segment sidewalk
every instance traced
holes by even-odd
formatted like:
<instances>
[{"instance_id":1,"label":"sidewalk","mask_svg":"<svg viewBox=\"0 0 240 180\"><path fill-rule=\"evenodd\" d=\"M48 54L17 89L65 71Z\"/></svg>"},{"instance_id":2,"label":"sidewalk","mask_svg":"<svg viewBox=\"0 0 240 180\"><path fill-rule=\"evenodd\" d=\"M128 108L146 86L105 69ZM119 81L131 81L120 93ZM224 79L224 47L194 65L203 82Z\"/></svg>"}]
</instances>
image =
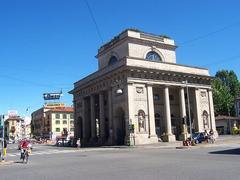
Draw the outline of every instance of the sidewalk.
<instances>
[{"instance_id":1,"label":"sidewalk","mask_svg":"<svg viewBox=\"0 0 240 180\"><path fill-rule=\"evenodd\" d=\"M9 165L14 163L14 161L7 160L4 160L0 161L0 166L3 165Z\"/></svg>"},{"instance_id":2,"label":"sidewalk","mask_svg":"<svg viewBox=\"0 0 240 180\"><path fill-rule=\"evenodd\" d=\"M183 142L182 141L170 142L161 142L154 144L137 145L132 147L139 148L151 148L168 149L173 149L171 148L177 149L175 148L180 149L194 148L209 147L218 146L227 145L225 146L230 145L239 146L240 148L240 136L238 135L232 136L234 135L222 135L217 138L214 144L206 143L200 143L193 146L183 146Z\"/></svg>"}]
</instances>

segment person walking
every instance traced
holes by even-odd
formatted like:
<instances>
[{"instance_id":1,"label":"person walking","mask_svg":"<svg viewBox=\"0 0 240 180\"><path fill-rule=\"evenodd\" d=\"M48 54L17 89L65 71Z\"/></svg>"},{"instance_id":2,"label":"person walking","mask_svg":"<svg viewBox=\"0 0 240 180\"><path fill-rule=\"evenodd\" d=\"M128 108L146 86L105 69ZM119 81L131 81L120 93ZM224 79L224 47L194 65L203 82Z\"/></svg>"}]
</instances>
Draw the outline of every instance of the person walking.
<instances>
[{"instance_id":1,"label":"person walking","mask_svg":"<svg viewBox=\"0 0 240 180\"><path fill-rule=\"evenodd\" d=\"M3 144L3 155L2 159L4 160L6 156L7 152L7 143L6 139L4 139Z\"/></svg>"},{"instance_id":2,"label":"person walking","mask_svg":"<svg viewBox=\"0 0 240 180\"><path fill-rule=\"evenodd\" d=\"M77 144L77 148L80 148L81 146L80 138L78 138L76 144Z\"/></svg>"},{"instance_id":3,"label":"person walking","mask_svg":"<svg viewBox=\"0 0 240 180\"><path fill-rule=\"evenodd\" d=\"M212 128L209 132L209 142L212 144L214 144L215 139L214 138L214 132Z\"/></svg>"}]
</instances>

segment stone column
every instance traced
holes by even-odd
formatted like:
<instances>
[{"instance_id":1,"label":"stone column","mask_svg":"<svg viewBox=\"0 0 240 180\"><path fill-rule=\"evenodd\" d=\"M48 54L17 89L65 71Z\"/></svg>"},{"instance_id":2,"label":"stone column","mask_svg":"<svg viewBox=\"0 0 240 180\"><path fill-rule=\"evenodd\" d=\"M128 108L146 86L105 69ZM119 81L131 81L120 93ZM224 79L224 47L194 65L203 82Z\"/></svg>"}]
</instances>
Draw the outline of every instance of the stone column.
<instances>
[{"instance_id":1,"label":"stone column","mask_svg":"<svg viewBox=\"0 0 240 180\"><path fill-rule=\"evenodd\" d=\"M104 107L104 96L103 92L100 92L99 97L99 107L100 111L99 114L100 118L99 116L100 120L100 139L101 143L104 143L105 139L105 122Z\"/></svg>"},{"instance_id":2,"label":"stone column","mask_svg":"<svg viewBox=\"0 0 240 180\"><path fill-rule=\"evenodd\" d=\"M199 89L196 88L194 92L195 100L195 121L194 119L195 125L196 130L195 128L195 130L199 132L203 132L204 131L203 122L201 114L201 107L199 106L201 106L200 102L201 104L200 99L200 94Z\"/></svg>"},{"instance_id":3,"label":"stone column","mask_svg":"<svg viewBox=\"0 0 240 180\"><path fill-rule=\"evenodd\" d=\"M95 102L94 95L91 95L90 99L90 103L91 109L90 107L91 111L91 140L92 142L96 140L96 122L95 107Z\"/></svg>"},{"instance_id":4,"label":"stone column","mask_svg":"<svg viewBox=\"0 0 240 180\"><path fill-rule=\"evenodd\" d=\"M213 129L215 135L217 136L218 134L216 130L216 126L214 112L214 107L213 103L212 90L210 89L209 88L208 93L209 105L210 119L210 123L211 127L209 128Z\"/></svg>"},{"instance_id":5,"label":"stone column","mask_svg":"<svg viewBox=\"0 0 240 180\"><path fill-rule=\"evenodd\" d=\"M112 89L109 89L108 92L108 111L109 127L109 144L112 145L113 143L113 124L112 109Z\"/></svg>"},{"instance_id":6,"label":"stone column","mask_svg":"<svg viewBox=\"0 0 240 180\"><path fill-rule=\"evenodd\" d=\"M166 133L164 137L163 136L163 140L168 142L172 142L176 140L175 135L172 134L171 125L171 115L170 108L169 93L169 89L166 85L164 88L164 99L165 103L164 106L165 114L166 126L166 130L165 134Z\"/></svg>"},{"instance_id":7,"label":"stone column","mask_svg":"<svg viewBox=\"0 0 240 180\"><path fill-rule=\"evenodd\" d=\"M149 124L149 138L156 138L156 142L157 142L157 138L155 124L155 119L154 108L153 93L152 87L151 85L147 85L147 91L148 107L148 112L149 116L148 114L149 120L148 118Z\"/></svg>"},{"instance_id":8,"label":"stone column","mask_svg":"<svg viewBox=\"0 0 240 180\"><path fill-rule=\"evenodd\" d=\"M179 137L180 140L186 140L187 138L187 129L186 114L186 109L185 98L184 87L181 87L179 92L180 102L179 100L180 104L179 102L180 108L180 114L182 129L181 135Z\"/></svg>"},{"instance_id":9,"label":"stone column","mask_svg":"<svg viewBox=\"0 0 240 180\"><path fill-rule=\"evenodd\" d=\"M82 132L82 138L83 142L81 143L85 143L87 135L86 132L86 100L84 97L82 100L82 128L81 126Z\"/></svg>"},{"instance_id":10,"label":"stone column","mask_svg":"<svg viewBox=\"0 0 240 180\"><path fill-rule=\"evenodd\" d=\"M128 100L126 106L128 110L127 119L129 120L129 124L133 124L134 126L134 134L129 132L128 128L126 128L126 132L125 141L126 142L129 135L130 137L130 144L135 145L135 140L138 140L138 136L137 138L136 133L138 130L138 122L136 118L135 119L135 114L134 97L134 93L135 93L133 84L132 83L128 83L127 86L127 92L126 97Z\"/></svg>"}]
</instances>

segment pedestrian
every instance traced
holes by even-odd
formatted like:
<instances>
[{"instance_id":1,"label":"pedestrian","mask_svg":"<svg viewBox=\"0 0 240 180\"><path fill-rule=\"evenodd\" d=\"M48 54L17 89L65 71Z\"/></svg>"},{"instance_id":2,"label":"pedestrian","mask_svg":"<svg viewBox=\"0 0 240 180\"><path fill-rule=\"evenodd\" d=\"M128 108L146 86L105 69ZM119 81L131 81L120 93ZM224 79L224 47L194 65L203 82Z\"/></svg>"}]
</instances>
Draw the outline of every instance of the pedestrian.
<instances>
[{"instance_id":1,"label":"pedestrian","mask_svg":"<svg viewBox=\"0 0 240 180\"><path fill-rule=\"evenodd\" d=\"M205 143L208 143L209 136L207 132L207 130L205 130L204 133L204 137Z\"/></svg>"},{"instance_id":2,"label":"pedestrian","mask_svg":"<svg viewBox=\"0 0 240 180\"><path fill-rule=\"evenodd\" d=\"M3 161L5 157L6 157L7 149L7 142L5 138L3 142L4 143L3 150L3 159L2 157Z\"/></svg>"},{"instance_id":3,"label":"pedestrian","mask_svg":"<svg viewBox=\"0 0 240 180\"><path fill-rule=\"evenodd\" d=\"M209 132L209 142L213 144L215 140L214 137L214 132L212 128Z\"/></svg>"},{"instance_id":4,"label":"pedestrian","mask_svg":"<svg viewBox=\"0 0 240 180\"><path fill-rule=\"evenodd\" d=\"M77 148L80 148L81 146L80 138L78 138L76 144L77 144Z\"/></svg>"}]
</instances>

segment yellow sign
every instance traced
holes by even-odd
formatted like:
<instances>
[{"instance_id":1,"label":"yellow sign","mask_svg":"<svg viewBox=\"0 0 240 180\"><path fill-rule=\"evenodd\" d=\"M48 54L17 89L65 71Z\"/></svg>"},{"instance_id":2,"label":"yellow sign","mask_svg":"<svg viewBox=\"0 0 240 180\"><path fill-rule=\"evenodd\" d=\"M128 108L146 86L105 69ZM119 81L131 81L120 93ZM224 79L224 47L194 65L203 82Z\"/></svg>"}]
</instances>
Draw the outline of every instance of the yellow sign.
<instances>
[{"instance_id":1,"label":"yellow sign","mask_svg":"<svg viewBox=\"0 0 240 180\"><path fill-rule=\"evenodd\" d=\"M66 105L63 103L45 103L44 107L47 108L52 108L59 107L63 107Z\"/></svg>"}]
</instances>

